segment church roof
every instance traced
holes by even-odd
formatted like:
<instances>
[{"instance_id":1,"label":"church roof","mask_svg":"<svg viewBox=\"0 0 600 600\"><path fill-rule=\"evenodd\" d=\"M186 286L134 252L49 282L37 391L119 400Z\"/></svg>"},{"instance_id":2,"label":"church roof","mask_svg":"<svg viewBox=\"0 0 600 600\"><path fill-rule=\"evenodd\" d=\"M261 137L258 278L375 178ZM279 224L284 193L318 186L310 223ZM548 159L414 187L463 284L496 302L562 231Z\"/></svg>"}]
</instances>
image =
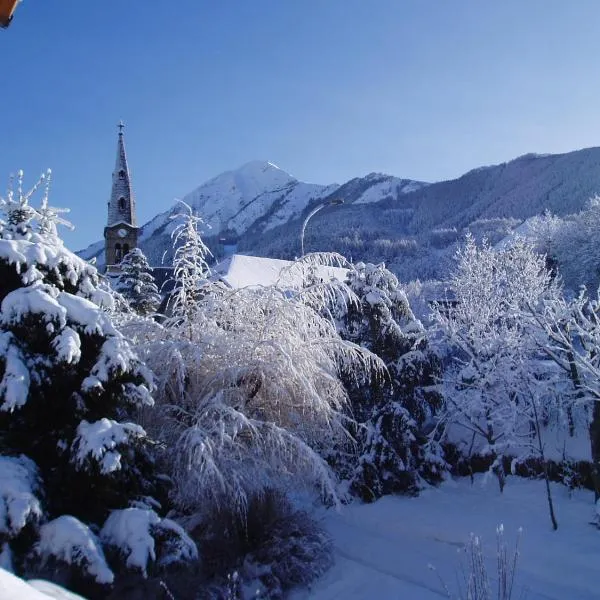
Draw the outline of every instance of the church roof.
<instances>
[{"instance_id":1,"label":"church roof","mask_svg":"<svg viewBox=\"0 0 600 600\"><path fill-rule=\"evenodd\" d=\"M216 265L211 269L214 276L219 279L229 287L235 289L246 287L275 286L281 289L298 289L302 287L306 270L299 264L291 261L238 254L234 254ZM325 282L334 279L345 281L348 271L344 268L324 265L318 265L313 268L316 276Z\"/></svg>"}]
</instances>

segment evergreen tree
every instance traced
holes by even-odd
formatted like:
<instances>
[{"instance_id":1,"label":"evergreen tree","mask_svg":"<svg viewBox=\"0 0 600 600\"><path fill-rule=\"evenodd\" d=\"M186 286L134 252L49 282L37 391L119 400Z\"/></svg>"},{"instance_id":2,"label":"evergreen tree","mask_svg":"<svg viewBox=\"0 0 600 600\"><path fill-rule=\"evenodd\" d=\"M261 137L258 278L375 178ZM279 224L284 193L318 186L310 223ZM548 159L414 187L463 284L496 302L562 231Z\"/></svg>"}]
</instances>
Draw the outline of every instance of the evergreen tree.
<instances>
[{"instance_id":1,"label":"evergreen tree","mask_svg":"<svg viewBox=\"0 0 600 600\"><path fill-rule=\"evenodd\" d=\"M103 307L111 304L110 295L100 287L97 270L65 248L56 232L59 210L48 207L47 189L39 212L28 205L33 190L23 194L21 172L16 195L11 189L2 204L5 216L0 234L0 433L1 447L0 506L7 506L5 524L0 524L3 564L14 554L17 569L28 552L53 555L58 561L77 563L100 583L111 583L114 577L104 558L102 547L91 529L99 530L111 514L156 493L154 469L145 432L133 419L138 408L153 404L151 374L136 356L123 336L116 330Z\"/></svg>"},{"instance_id":2,"label":"evergreen tree","mask_svg":"<svg viewBox=\"0 0 600 600\"><path fill-rule=\"evenodd\" d=\"M192 330L194 322L200 317L199 301L203 293L202 289L207 282L210 271L206 258L210 255L210 251L202 239L198 228L204 223L201 218L194 214L190 206L182 202L184 211L174 217L181 220L172 232L172 238L174 251L173 266L173 280L175 284L168 306L173 318L167 323L171 326L185 325L189 340L193 337Z\"/></svg>"},{"instance_id":3,"label":"evergreen tree","mask_svg":"<svg viewBox=\"0 0 600 600\"><path fill-rule=\"evenodd\" d=\"M115 289L123 295L128 302L131 308L137 313L143 316L151 314L155 312L160 304L161 298L158 288L155 282L148 262L141 249L135 248L125 256L120 264L121 271L115 286Z\"/></svg>"},{"instance_id":4,"label":"evergreen tree","mask_svg":"<svg viewBox=\"0 0 600 600\"><path fill-rule=\"evenodd\" d=\"M348 273L347 283L358 301L346 303L337 316L342 337L366 348L381 358L387 368L387 374L374 377L367 385L353 379L350 374L344 374L355 418L363 425L359 430L360 452L359 464L352 476L353 487L364 499L373 499L387 493L398 492L417 492L421 478L431 482L438 480L444 467L440 449L423 434L441 402L435 382L440 369L436 355L429 349L424 328L414 315L396 277L382 265L358 263Z\"/></svg>"}]
</instances>

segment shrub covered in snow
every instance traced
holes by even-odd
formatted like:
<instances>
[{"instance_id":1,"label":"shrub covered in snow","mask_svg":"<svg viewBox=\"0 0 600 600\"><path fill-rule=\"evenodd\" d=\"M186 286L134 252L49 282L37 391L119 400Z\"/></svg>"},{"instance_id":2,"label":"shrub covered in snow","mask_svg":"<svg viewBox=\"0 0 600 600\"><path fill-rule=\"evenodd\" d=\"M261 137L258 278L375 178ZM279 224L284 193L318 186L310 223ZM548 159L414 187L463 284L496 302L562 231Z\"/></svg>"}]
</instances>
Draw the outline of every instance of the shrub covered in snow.
<instances>
[{"instance_id":1,"label":"shrub covered in snow","mask_svg":"<svg viewBox=\"0 0 600 600\"><path fill-rule=\"evenodd\" d=\"M253 590L258 589L264 593L261 597L278 598L295 586L308 584L328 569L333 561L331 538L305 512L295 510L282 492L267 489L263 494L249 498L247 514L244 518L228 507L223 507L215 512L202 533L204 541L203 560L204 569L210 581L223 581L223 587L247 587Z\"/></svg>"},{"instance_id":2,"label":"shrub covered in snow","mask_svg":"<svg viewBox=\"0 0 600 600\"><path fill-rule=\"evenodd\" d=\"M247 498L269 487L280 488L288 483L318 485L325 497L336 498L335 482L324 458L333 446L349 442L345 427L347 394L339 378L340 368L354 366L360 371L375 358L369 353L341 339L334 325L313 307L318 294L312 294L308 303L302 290L281 289L275 286L229 291L218 285L207 285L203 265L190 265L182 258L181 269L175 269L176 283L172 317L162 325L148 324L143 331L137 324L130 333L138 343L138 350L157 375L157 400L164 419L151 425L170 450L166 459L175 478L174 498L180 509L206 511L221 503L231 503L243 514L246 510ZM187 226L179 230L178 242L182 248L197 244L194 223L189 233ZM183 217L190 223L194 217L188 214Z\"/></svg>"},{"instance_id":3,"label":"shrub covered in snow","mask_svg":"<svg viewBox=\"0 0 600 600\"><path fill-rule=\"evenodd\" d=\"M482 541L480 537L472 534L462 550L464 554L461 566L457 574L457 593L453 594L445 582L441 579L441 583L447 598L459 600L510 600L517 597L517 575L520 552L519 548L520 544L521 529L519 529L517 539L513 550L510 550L504 536L504 525L499 525L496 530L496 569L490 573L487 563ZM524 597L525 593L522 589L518 597ZM430 564L430 569L435 571L435 567Z\"/></svg>"}]
</instances>

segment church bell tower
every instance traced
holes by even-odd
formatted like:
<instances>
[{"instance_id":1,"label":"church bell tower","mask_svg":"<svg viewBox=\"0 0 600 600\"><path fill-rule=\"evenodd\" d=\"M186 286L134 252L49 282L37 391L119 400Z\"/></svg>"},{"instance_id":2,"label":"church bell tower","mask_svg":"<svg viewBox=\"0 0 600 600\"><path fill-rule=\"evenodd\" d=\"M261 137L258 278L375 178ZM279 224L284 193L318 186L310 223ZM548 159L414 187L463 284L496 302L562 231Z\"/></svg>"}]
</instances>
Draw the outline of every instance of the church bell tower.
<instances>
[{"instance_id":1,"label":"church bell tower","mask_svg":"<svg viewBox=\"0 0 600 600\"><path fill-rule=\"evenodd\" d=\"M104 230L106 269L107 273L119 272L119 264L124 256L132 250L137 247L139 229L137 223L135 204L131 186L131 180L125 150L123 129L125 124L121 121L118 126L118 142L115 169L112 175L112 186L110 199L108 203L108 215L107 224Z\"/></svg>"}]
</instances>

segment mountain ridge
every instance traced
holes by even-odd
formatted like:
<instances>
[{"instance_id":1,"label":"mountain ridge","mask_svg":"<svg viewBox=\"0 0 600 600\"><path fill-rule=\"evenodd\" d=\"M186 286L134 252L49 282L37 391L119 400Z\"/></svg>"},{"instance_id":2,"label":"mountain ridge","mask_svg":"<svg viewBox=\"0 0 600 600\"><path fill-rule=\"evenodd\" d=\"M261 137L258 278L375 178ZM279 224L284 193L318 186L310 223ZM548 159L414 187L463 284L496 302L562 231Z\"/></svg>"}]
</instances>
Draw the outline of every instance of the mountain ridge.
<instances>
[{"instance_id":1,"label":"mountain ridge","mask_svg":"<svg viewBox=\"0 0 600 600\"><path fill-rule=\"evenodd\" d=\"M292 258L299 254L299 233L302 221L308 212L319 203L336 198L344 200L344 205L324 209L313 218L306 233L307 249L361 252L360 238L369 246L402 246L404 258L406 249L429 244L429 237L441 238L436 232L459 231L475 223L507 221L500 228L507 228L547 209L560 216L579 211L595 193L600 192L600 147L594 147L560 154L525 154L507 162L475 168L455 179L429 183L374 172L345 182L326 185L302 182L270 161L252 161L208 180L183 198L205 221L204 235L218 258L220 236L239 238L239 251L277 258ZM176 204L144 224L141 229L140 245L152 264L157 266L170 260L172 217L182 209ZM98 256L99 267L103 264L103 242L99 241L78 253L86 259ZM379 254L366 253L364 259L394 261L397 256L387 252Z\"/></svg>"}]
</instances>

